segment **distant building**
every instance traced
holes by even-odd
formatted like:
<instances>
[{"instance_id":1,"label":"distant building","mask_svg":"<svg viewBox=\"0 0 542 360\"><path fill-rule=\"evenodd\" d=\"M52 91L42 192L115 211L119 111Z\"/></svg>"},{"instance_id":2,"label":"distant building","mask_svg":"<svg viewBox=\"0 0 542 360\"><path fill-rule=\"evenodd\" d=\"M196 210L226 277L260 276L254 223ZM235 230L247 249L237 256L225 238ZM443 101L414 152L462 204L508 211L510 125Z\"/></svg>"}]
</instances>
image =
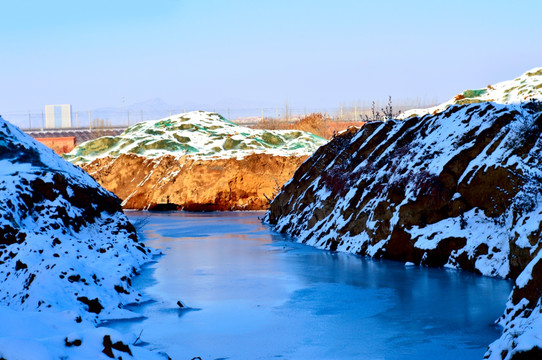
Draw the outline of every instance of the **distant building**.
<instances>
[{"instance_id":1,"label":"distant building","mask_svg":"<svg viewBox=\"0 0 542 360\"><path fill-rule=\"evenodd\" d=\"M71 104L64 104L62 105L45 105L45 127L49 129L56 128L72 128L71 113Z\"/></svg>"}]
</instances>

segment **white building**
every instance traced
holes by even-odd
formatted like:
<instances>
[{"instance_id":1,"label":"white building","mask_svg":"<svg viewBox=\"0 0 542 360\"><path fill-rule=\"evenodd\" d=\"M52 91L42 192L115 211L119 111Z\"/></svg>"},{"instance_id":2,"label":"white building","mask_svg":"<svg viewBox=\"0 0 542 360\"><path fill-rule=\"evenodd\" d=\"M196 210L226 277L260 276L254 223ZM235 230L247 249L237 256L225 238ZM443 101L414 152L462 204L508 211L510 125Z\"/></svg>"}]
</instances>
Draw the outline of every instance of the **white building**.
<instances>
[{"instance_id":1,"label":"white building","mask_svg":"<svg viewBox=\"0 0 542 360\"><path fill-rule=\"evenodd\" d=\"M64 104L62 105L45 105L45 127L49 129L52 128L72 128L71 113L71 104Z\"/></svg>"}]
</instances>

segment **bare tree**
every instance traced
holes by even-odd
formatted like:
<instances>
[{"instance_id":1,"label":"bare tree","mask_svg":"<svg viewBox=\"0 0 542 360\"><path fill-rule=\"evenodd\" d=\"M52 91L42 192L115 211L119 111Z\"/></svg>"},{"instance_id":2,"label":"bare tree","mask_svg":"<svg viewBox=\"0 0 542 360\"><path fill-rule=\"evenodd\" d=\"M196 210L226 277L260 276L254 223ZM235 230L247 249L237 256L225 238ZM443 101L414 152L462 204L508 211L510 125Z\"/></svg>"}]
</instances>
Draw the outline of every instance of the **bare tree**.
<instances>
[{"instance_id":1,"label":"bare tree","mask_svg":"<svg viewBox=\"0 0 542 360\"><path fill-rule=\"evenodd\" d=\"M381 111L377 110L375 101L372 101L371 112L371 116L367 115L360 115L361 119L368 122L371 121L385 121L396 118L402 111L394 112L393 107L392 98L393 97L389 96L388 103L385 107L380 109Z\"/></svg>"},{"instance_id":2,"label":"bare tree","mask_svg":"<svg viewBox=\"0 0 542 360\"><path fill-rule=\"evenodd\" d=\"M383 113L383 119L384 121L396 118L401 112L401 111L396 112L398 113L394 113L393 109L392 98L393 97L389 96L388 103L386 107L382 109L381 109Z\"/></svg>"}]
</instances>

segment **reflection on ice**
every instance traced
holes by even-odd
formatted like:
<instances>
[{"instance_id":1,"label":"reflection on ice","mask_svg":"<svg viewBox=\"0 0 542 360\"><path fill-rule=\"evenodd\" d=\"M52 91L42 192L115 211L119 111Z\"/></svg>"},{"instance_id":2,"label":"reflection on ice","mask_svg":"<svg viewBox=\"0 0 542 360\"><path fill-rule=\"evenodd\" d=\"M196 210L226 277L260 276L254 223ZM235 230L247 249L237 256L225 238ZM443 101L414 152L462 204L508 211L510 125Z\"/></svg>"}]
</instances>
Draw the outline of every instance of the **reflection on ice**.
<instances>
[{"instance_id":1,"label":"reflection on ice","mask_svg":"<svg viewBox=\"0 0 542 360\"><path fill-rule=\"evenodd\" d=\"M133 308L142 318L136 321L108 324L120 330L143 331L141 340L151 344L175 359L190 359L199 355L202 359L228 358L233 359L412 359L427 358L452 359L481 359L488 343L498 337L500 331L493 326L493 321L501 315L511 283L454 270L405 267L403 263L370 260L347 254L326 252L295 243L271 231L257 220L263 213L161 213L152 215L144 233L148 245L163 249L165 255L149 266L134 281L134 286L154 300ZM129 212L131 218L147 216L141 213ZM180 300L190 308L179 308L176 303Z\"/></svg>"}]
</instances>

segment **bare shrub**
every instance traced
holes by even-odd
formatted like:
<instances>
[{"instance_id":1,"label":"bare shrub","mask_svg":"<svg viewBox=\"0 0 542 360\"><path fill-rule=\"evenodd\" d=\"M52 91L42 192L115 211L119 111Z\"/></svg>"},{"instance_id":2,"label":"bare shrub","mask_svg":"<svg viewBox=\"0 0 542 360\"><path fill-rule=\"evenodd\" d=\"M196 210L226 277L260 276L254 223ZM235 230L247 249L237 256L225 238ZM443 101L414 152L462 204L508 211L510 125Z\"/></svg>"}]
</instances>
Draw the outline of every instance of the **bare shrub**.
<instances>
[{"instance_id":1,"label":"bare shrub","mask_svg":"<svg viewBox=\"0 0 542 360\"><path fill-rule=\"evenodd\" d=\"M270 197L269 197L264 193L263 195L266 199L268 203L269 204L273 203L272 202L276 197L282 190L282 186L275 180L275 184L273 188L273 191Z\"/></svg>"},{"instance_id":2,"label":"bare shrub","mask_svg":"<svg viewBox=\"0 0 542 360\"><path fill-rule=\"evenodd\" d=\"M341 165L335 165L330 169L322 173L321 177L326 187L331 191L333 195L338 195L344 196L349 188L350 182L351 174L347 172L345 168Z\"/></svg>"},{"instance_id":3,"label":"bare shrub","mask_svg":"<svg viewBox=\"0 0 542 360\"><path fill-rule=\"evenodd\" d=\"M533 211L539 203L542 196L542 169L535 167L532 169L524 171L523 174L517 174L523 182L523 186L522 191L519 192L512 203L512 210L517 214L521 215Z\"/></svg>"},{"instance_id":4,"label":"bare shrub","mask_svg":"<svg viewBox=\"0 0 542 360\"><path fill-rule=\"evenodd\" d=\"M139 234L143 231L145 227L150 221L150 214L146 214L143 216L139 217L131 222L135 229L137 234Z\"/></svg>"},{"instance_id":5,"label":"bare shrub","mask_svg":"<svg viewBox=\"0 0 542 360\"><path fill-rule=\"evenodd\" d=\"M334 132L329 128L332 121L331 117L324 113L312 113L294 122L289 122L282 119L270 118L264 118L251 127L256 129L279 130L297 130L309 132L329 140Z\"/></svg>"},{"instance_id":6,"label":"bare shrub","mask_svg":"<svg viewBox=\"0 0 542 360\"><path fill-rule=\"evenodd\" d=\"M415 186L418 191L418 195L428 197L430 204L437 204L449 196L449 190L445 186L440 179L438 175L429 172L425 170L422 170L414 175L413 180Z\"/></svg>"},{"instance_id":7,"label":"bare shrub","mask_svg":"<svg viewBox=\"0 0 542 360\"><path fill-rule=\"evenodd\" d=\"M410 179L406 176L398 176L400 177L395 177L393 181L388 183L388 193L391 193L401 195L401 197L404 197L405 191Z\"/></svg>"},{"instance_id":8,"label":"bare shrub","mask_svg":"<svg viewBox=\"0 0 542 360\"><path fill-rule=\"evenodd\" d=\"M409 158L412 158L414 154L410 152L413 147L419 146L418 142L408 142L404 144L395 148L394 150L394 154L396 158L401 159L408 155Z\"/></svg>"},{"instance_id":9,"label":"bare shrub","mask_svg":"<svg viewBox=\"0 0 542 360\"><path fill-rule=\"evenodd\" d=\"M541 116L542 110L542 102L532 99L529 102L521 103L518 113L519 120L514 127L511 127L512 137L507 141L506 146L511 149L517 148L522 146L526 143L534 143L540 134L540 130L541 130L537 124L537 120L538 116Z\"/></svg>"},{"instance_id":10,"label":"bare shrub","mask_svg":"<svg viewBox=\"0 0 542 360\"><path fill-rule=\"evenodd\" d=\"M371 115L363 115L365 116L360 115L364 121L370 122L371 121L386 121L391 119L395 119L396 117L400 115L401 111L394 112L393 107L392 98L393 97L389 96L387 105L379 110L377 110L375 101L372 102L371 111Z\"/></svg>"}]
</instances>

